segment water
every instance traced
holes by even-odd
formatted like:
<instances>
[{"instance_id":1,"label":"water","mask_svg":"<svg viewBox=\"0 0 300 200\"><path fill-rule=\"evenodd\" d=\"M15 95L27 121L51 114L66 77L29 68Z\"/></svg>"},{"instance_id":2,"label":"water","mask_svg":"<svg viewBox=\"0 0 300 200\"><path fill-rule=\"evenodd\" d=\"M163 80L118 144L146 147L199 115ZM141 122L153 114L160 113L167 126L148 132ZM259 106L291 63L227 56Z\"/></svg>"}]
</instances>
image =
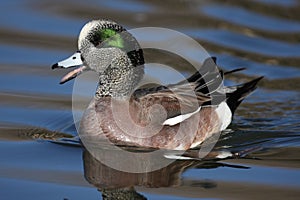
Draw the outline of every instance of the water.
<instances>
[{"instance_id":1,"label":"water","mask_svg":"<svg viewBox=\"0 0 300 200\"><path fill-rule=\"evenodd\" d=\"M14 0L1 2L0 35L0 150L0 199L101 199L103 194L108 196L117 193L121 195L129 194L150 199L284 199L298 199L300 194L299 126L300 116L300 43L300 1L259 0L255 1L230 1L225 4L218 0L210 1L137 1L133 0L125 1L57 1ZM237 111L230 129L223 133L214 150L246 151L248 155L244 158L236 159L197 161L176 161L166 168L147 174L131 174L119 172L109 168L99 162L81 148L76 137L77 133L73 122L72 109L72 98L73 80L61 86L57 83L66 71L51 71L50 66L57 61L67 57L76 50L78 33L85 22L97 18L110 18L119 22L128 28L151 26L170 28L185 33L200 42L210 53L218 58L218 63L225 71L238 67L248 67L245 71L229 77L228 84L249 80L254 77L264 75L258 90L243 102ZM158 61L162 60L188 75L189 71L165 56L155 54L154 60ZM159 74L158 78L164 78L166 82L173 81L167 71L154 67L146 71L151 75ZM84 85L92 91L94 86L87 80Z\"/></svg>"}]
</instances>

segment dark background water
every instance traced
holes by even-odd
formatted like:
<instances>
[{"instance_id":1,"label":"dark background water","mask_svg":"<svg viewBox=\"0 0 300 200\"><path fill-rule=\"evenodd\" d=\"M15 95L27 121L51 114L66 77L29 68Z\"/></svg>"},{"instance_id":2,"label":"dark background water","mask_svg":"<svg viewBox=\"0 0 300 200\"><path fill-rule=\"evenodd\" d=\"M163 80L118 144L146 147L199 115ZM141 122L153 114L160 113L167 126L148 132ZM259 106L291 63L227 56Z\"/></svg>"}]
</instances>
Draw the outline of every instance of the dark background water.
<instances>
[{"instance_id":1,"label":"dark background water","mask_svg":"<svg viewBox=\"0 0 300 200\"><path fill-rule=\"evenodd\" d=\"M179 1L133 0L101 1L92 0L84 1L68 0L64 1L10 0L1 3L0 12L0 137L0 199L101 199L101 195L96 188L135 186L135 190L149 199L185 199L192 198L215 199L298 199L300 194L299 125L300 115L300 1L294 0L283 1L269 0L195 1L191 0ZM259 159L232 159L219 162L175 162L169 169L146 176L130 177L105 168L91 158L78 147L70 145L59 145L51 142L76 136L72 113L72 81L62 86L57 84L65 71L51 71L50 65L70 55L77 47L77 37L81 28L87 21L100 18L109 18L117 21L129 29L149 26L170 28L185 33L198 41L212 55L218 57L218 64L225 70L246 66L247 70L229 77L228 83L242 82L261 75L265 76L257 91L246 100L238 109L229 133L224 133L215 149L243 150L255 147L257 150L248 155ZM172 67L172 60L165 60ZM188 73L187 69L180 68L184 73ZM115 183L112 177L119 177ZM103 174L96 169L103 169ZM164 79L172 79L166 75Z\"/></svg>"}]
</instances>

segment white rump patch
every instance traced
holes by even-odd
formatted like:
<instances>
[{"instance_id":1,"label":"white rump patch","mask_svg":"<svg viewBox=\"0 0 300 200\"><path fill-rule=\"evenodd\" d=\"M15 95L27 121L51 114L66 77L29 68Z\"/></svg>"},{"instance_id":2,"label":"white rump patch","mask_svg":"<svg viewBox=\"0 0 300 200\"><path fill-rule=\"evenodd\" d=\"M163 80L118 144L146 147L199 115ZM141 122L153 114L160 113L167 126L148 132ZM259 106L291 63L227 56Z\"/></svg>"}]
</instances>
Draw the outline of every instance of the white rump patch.
<instances>
[{"instance_id":1,"label":"white rump patch","mask_svg":"<svg viewBox=\"0 0 300 200\"><path fill-rule=\"evenodd\" d=\"M179 123L180 123L185 120L189 118L200 111L201 107L200 106L197 110L191 113L189 113L181 115L171 118L170 118L163 122L163 125L166 125L173 126Z\"/></svg>"},{"instance_id":2,"label":"white rump patch","mask_svg":"<svg viewBox=\"0 0 300 200\"><path fill-rule=\"evenodd\" d=\"M221 125L220 130L221 131L225 130L231 122L232 118L232 114L231 111L226 102L221 102L223 103L219 104L216 110L218 116L220 121L221 121Z\"/></svg>"}]
</instances>

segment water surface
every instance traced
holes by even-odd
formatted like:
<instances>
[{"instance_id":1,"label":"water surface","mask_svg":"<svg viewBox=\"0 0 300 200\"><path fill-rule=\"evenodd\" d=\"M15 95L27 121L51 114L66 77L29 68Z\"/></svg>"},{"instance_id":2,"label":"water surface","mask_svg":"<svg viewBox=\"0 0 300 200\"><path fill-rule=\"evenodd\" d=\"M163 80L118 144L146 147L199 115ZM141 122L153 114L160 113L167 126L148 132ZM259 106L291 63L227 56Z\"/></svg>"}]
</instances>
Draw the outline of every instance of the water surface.
<instances>
[{"instance_id":1,"label":"water surface","mask_svg":"<svg viewBox=\"0 0 300 200\"><path fill-rule=\"evenodd\" d=\"M273 0L239 1L230 1L225 4L218 0L210 1L163 1L133 0L103 1L89 0L84 2L71 0L61 1L12 0L1 3L0 34L0 159L0 199L97 199L118 193L125 196L129 194L141 199L267 199L298 199L300 194L299 148L300 95L300 2L296 0L283 1ZM79 145L72 114L72 100L73 80L61 86L57 83L66 71L51 71L50 65L68 56L76 50L78 33L86 21L99 18L112 18L128 28L151 26L170 28L185 33L199 42L212 55L218 57L218 65L225 70L230 70L240 66L248 69L228 78L227 85L245 81L261 75L266 76L259 85L259 89L241 104L229 129L223 133L214 150L227 150L235 152L252 152L244 158L236 159L198 161L200 160L177 161L165 168L149 174L131 174L119 172L109 168L96 160ZM191 71L166 56L149 52L145 55L156 61L164 61L186 75ZM167 82L175 81L167 72L155 66L145 71L151 75L157 74ZM86 80L84 86L93 90L90 80Z\"/></svg>"}]
</instances>

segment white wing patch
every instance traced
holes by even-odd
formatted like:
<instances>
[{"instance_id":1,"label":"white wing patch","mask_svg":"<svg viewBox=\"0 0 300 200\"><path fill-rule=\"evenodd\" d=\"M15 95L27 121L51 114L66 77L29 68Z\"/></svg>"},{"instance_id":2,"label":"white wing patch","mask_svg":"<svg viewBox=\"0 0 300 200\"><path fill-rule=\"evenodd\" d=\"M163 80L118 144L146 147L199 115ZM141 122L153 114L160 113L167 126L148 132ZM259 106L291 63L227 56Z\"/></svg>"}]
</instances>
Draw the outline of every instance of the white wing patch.
<instances>
[{"instance_id":1,"label":"white wing patch","mask_svg":"<svg viewBox=\"0 0 300 200\"><path fill-rule=\"evenodd\" d=\"M221 130L219 131L222 131L226 129L231 122L232 116L232 115L231 111L226 102L221 102L223 103L219 104L216 110L218 116L220 121L221 121L221 128L220 126Z\"/></svg>"},{"instance_id":2,"label":"white wing patch","mask_svg":"<svg viewBox=\"0 0 300 200\"><path fill-rule=\"evenodd\" d=\"M215 157L221 159L232 157L233 155L231 152L227 151L222 151L217 153L219 154Z\"/></svg>"},{"instance_id":3,"label":"white wing patch","mask_svg":"<svg viewBox=\"0 0 300 200\"><path fill-rule=\"evenodd\" d=\"M173 155L164 155L165 158L173 160L190 160L194 158L192 158L183 156Z\"/></svg>"},{"instance_id":4,"label":"white wing patch","mask_svg":"<svg viewBox=\"0 0 300 200\"><path fill-rule=\"evenodd\" d=\"M163 125L166 125L173 126L179 123L180 123L185 120L189 118L200 111L201 107L200 106L197 110L191 113L189 113L181 115L171 118L170 118L163 122Z\"/></svg>"},{"instance_id":5,"label":"white wing patch","mask_svg":"<svg viewBox=\"0 0 300 200\"><path fill-rule=\"evenodd\" d=\"M198 141L196 142L191 144L190 148L194 148L201 144L203 141Z\"/></svg>"}]
</instances>

